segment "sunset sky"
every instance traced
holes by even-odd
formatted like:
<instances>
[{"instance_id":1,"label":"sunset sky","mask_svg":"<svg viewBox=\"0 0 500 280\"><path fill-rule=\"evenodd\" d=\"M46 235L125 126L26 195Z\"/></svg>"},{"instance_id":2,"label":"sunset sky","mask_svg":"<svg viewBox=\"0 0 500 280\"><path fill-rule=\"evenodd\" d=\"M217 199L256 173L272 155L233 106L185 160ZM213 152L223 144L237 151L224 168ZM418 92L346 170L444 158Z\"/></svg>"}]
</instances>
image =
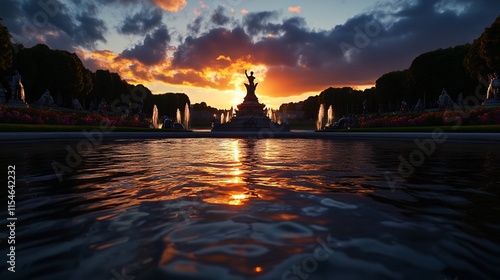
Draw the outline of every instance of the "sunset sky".
<instances>
[{"instance_id":1,"label":"sunset sky","mask_svg":"<svg viewBox=\"0 0 500 280\"><path fill-rule=\"evenodd\" d=\"M204 101L210 106L226 109L241 102L244 96L245 68L255 72L259 100L276 109L283 103L300 101L331 86L349 86L363 88L374 85L376 79L386 72L407 69L415 57L424 52L471 42L499 16L500 0L383 0L379 1L359 0L319 0L315 1L297 0L292 1L276 0L194 0L80 0L66 1L44 0L0 0L0 16L13 35L13 41L30 47L37 43L44 43L55 49L62 49L77 53L90 70L105 69L116 72L132 84L143 83L155 93L182 92L187 93L193 103Z\"/></svg>"}]
</instances>

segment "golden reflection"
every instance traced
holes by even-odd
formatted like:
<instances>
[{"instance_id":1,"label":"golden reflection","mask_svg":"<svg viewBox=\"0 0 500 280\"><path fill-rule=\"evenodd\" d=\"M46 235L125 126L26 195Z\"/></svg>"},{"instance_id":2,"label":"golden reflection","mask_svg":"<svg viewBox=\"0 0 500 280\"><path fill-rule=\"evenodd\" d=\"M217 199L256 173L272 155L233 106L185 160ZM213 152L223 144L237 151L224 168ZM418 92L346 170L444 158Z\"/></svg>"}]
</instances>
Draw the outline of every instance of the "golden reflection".
<instances>
[{"instance_id":1,"label":"golden reflection","mask_svg":"<svg viewBox=\"0 0 500 280\"><path fill-rule=\"evenodd\" d=\"M260 273L262 272L262 268L260 267L256 267L255 270L255 272Z\"/></svg>"},{"instance_id":2,"label":"golden reflection","mask_svg":"<svg viewBox=\"0 0 500 280\"><path fill-rule=\"evenodd\" d=\"M240 160L239 140L234 140L236 141L232 141L231 146L232 144L232 149L234 164L234 169L229 172L234 176L230 179L225 181L224 183L229 183L236 184L243 183L242 179L241 179L240 175L244 174L243 173L240 168L242 164Z\"/></svg>"},{"instance_id":3,"label":"golden reflection","mask_svg":"<svg viewBox=\"0 0 500 280\"><path fill-rule=\"evenodd\" d=\"M233 152L234 160L235 162L239 162L240 164L240 158L239 160L240 154L238 143L238 141L233 141L232 146L233 144Z\"/></svg>"},{"instance_id":4,"label":"golden reflection","mask_svg":"<svg viewBox=\"0 0 500 280\"><path fill-rule=\"evenodd\" d=\"M240 205L244 202L243 201L247 199L249 197L245 194L235 194L231 195L232 200L231 200L227 203L230 205Z\"/></svg>"},{"instance_id":5,"label":"golden reflection","mask_svg":"<svg viewBox=\"0 0 500 280\"><path fill-rule=\"evenodd\" d=\"M227 195L223 194L220 194L216 196L207 198L204 199L205 202L213 204L222 204L229 205L238 206L242 205L251 198L254 197L260 197L257 195L252 195L252 193L248 192L245 193L241 192L236 192L233 190L229 190Z\"/></svg>"}]
</instances>

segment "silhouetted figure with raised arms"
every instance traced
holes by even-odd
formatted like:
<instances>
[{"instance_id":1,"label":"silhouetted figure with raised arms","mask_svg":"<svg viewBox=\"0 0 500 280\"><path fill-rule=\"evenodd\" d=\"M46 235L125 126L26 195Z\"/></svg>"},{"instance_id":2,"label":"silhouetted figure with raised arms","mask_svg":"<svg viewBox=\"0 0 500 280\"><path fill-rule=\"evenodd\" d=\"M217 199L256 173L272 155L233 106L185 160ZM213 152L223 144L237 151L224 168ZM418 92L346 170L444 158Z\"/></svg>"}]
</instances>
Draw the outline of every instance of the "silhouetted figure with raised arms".
<instances>
[{"instance_id":1,"label":"silhouetted figure with raised arms","mask_svg":"<svg viewBox=\"0 0 500 280\"><path fill-rule=\"evenodd\" d=\"M254 83L255 77L253 76L254 72L252 70L250 73L250 77L247 73L247 70L245 70L245 74L248 80L250 85L254 87L257 86Z\"/></svg>"}]
</instances>

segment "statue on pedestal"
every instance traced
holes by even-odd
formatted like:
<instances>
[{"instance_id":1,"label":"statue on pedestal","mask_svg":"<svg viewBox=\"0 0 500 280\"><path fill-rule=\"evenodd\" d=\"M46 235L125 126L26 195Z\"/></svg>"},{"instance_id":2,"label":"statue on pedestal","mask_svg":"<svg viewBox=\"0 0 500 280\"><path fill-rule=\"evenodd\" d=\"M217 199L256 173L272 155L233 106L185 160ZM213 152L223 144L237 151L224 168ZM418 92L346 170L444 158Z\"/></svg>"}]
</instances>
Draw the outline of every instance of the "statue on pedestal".
<instances>
[{"instance_id":1,"label":"statue on pedestal","mask_svg":"<svg viewBox=\"0 0 500 280\"><path fill-rule=\"evenodd\" d=\"M77 98L75 98L74 100L73 98L72 105L74 110L81 111L83 110L83 106L82 108L81 104Z\"/></svg>"},{"instance_id":2,"label":"statue on pedestal","mask_svg":"<svg viewBox=\"0 0 500 280\"><path fill-rule=\"evenodd\" d=\"M453 102L451 98L445 88L443 88L443 89L440 96L439 95L438 103L440 111L444 111L452 107L453 106Z\"/></svg>"},{"instance_id":3,"label":"statue on pedestal","mask_svg":"<svg viewBox=\"0 0 500 280\"><path fill-rule=\"evenodd\" d=\"M245 74L247 78L249 83L247 84L245 83L246 88L247 90L247 94L245 98L246 101L257 101L257 98L255 93L258 83L254 83L255 77L253 76L254 72L252 70L248 76L247 70L245 70Z\"/></svg>"},{"instance_id":4,"label":"statue on pedestal","mask_svg":"<svg viewBox=\"0 0 500 280\"><path fill-rule=\"evenodd\" d=\"M488 89L487 98L488 99L496 98L500 98L499 89L500 91L500 78L497 73L493 73L492 75L489 75L490 80L490 84Z\"/></svg>"},{"instance_id":5,"label":"statue on pedestal","mask_svg":"<svg viewBox=\"0 0 500 280\"><path fill-rule=\"evenodd\" d=\"M414 108L414 111L417 112L422 113L424 111L424 107L421 99L419 98Z\"/></svg>"},{"instance_id":6,"label":"statue on pedestal","mask_svg":"<svg viewBox=\"0 0 500 280\"><path fill-rule=\"evenodd\" d=\"M36 102L36 104L48 107L51 107L55 105L55 103L52 96L51 95L48 89L46 89L46 90L39 100L39 101Z\"/></svg>"},{"instance_id":7,"label":"statue on pedestal","mask_svg":"<svg viewBox=\"0 0 500 280\"><path fill-rule=\"evenodd\" d=\"M12 95L10 99L7 104L8 106L21 107L29 107L27 103L25 101L25 97L24 88L21 81L22 80L21 76L17 70L16 70L10 80L9 84L11 91Z\"/></svg>"},{"instance_id":8,"label":"statue on pedestal","mask_svg":"<svg viewBox=\"0 0 500 280\"><path fill-rule=\"evenodd\" d=\"M22 78L18 71L16 69L14 76L11 78L10 85L12 93L12 99L15 100L20 100L24 102L25 101L24 88L21 81L23 79Z\"/></svg>"},{"instance_id":9,"label":"statue on pedestal","mask_svg":"<svg viewBox=\"0 0 500 280\"><path fill-rule=\"evenodd\" d=\"M232 109L228 112L222 113L220 119L215 115L214 115L212 132L263 132L265 131L270 133L281 132L290 132L290 129L288 125L280 124L272 120L275 118L269 118L264 111L265 105L260 103L256 94L256 88L259 84L254 82L256 81L252 71L249 76L247 69L245 71L245 75L248 80L248 83L244 83L247 91L243 101L241 104L237 105L237 110Z\"/></svg>"}]
</instances>

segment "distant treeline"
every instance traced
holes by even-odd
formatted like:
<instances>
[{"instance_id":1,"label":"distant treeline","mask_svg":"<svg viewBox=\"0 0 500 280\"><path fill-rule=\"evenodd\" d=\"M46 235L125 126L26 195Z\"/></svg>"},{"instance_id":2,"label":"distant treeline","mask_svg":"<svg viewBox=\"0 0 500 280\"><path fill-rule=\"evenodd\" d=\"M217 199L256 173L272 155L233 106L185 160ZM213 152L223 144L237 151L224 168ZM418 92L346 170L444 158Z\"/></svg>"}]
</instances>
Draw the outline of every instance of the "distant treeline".
<instances>
[{"instance_id":1,"label":"distant treeline","mask_svg":"<svg viewBox=\"0 0 500 280\"><path fill-rule=\"evenodd\" d=\"M143 112L148 116L152 115L153 105L157 105L160 116L167 115L175 118L177 109L184 113L185 104L190 105L189 97L183 93L169 93L157 95L153 95L149 89L141 85L132 85L123 80L117 73L113 73L107 70L99 70L93 72L86 68L76 54L61 50L53 50L41 43L29 49L20 44L12 45L10 40L11 36L0 20L0 82L5 89L9 89L9 81L15 70L19 70L26 93L26 102L31 103L37 102L48 88L57 105L63 107L71 107L73 99L77 98L85 109L94 108L103 100L108 104L108 110L119 108L127 108L131 103L142 104ZM6 90L7 99L10 99L10 91Z\"/></svg>"}]
</instances>

